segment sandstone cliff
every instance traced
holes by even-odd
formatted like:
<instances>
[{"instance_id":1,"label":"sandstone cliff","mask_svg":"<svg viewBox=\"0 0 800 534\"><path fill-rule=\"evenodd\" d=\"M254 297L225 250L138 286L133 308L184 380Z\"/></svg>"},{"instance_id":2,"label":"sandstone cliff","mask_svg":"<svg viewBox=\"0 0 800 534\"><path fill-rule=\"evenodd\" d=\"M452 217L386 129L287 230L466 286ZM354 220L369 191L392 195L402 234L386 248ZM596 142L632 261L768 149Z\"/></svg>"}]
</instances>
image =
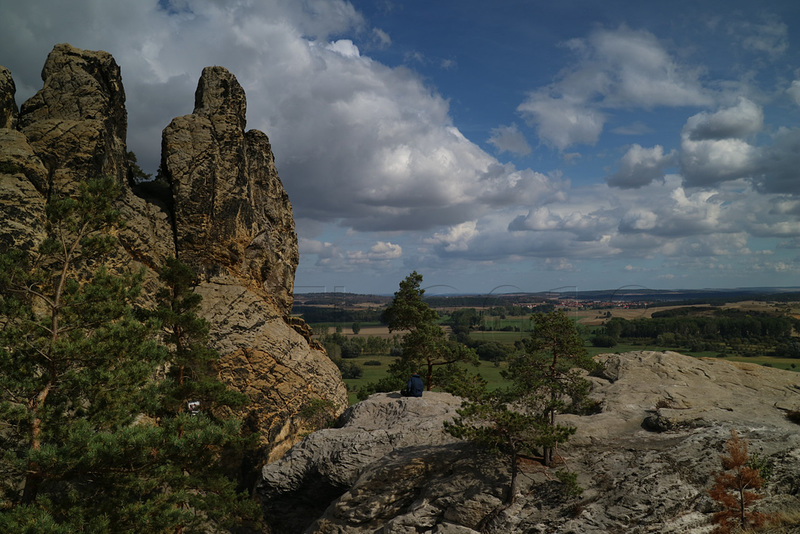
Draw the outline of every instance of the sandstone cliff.
<instances>
[{"instance_id":1,"label":"sandstone cliff","mask_svg":"<svg viewBox=\"0 0 800 534\"><path fill-rule=\"evenodd\" d=\"M8 70L0 66L0 241L0 249L34 247L42 240L44 205L52 195L73 192L78 182L97 175L114 175L124 190L118 203L128 224L119 232L120 247L111 260L115 268L147 269L145 302L152 297L157 281L156 271L167 257L175 256L193 266L201 276L197 291L203 295L203 312L212 325L212 341L223 356L220 368L222 378L231 386L247 393L255 404L246 417L260 426L270 458L279 457L310 426L296 414L308 403L319 400L329 401L333 414L339 414L347 405L346 391L338 369L289 314L298 255L291 204L279 178L267 136L258 130L245 131L246 94L234 76L222 67L205 68L198 83L193 114L175 118L163 132L162 170L170 188L166 200L138 196L130 182L126 143L127 115L120 67L109 53L81 50L62 43L50 52L42 72L43 88L17 110L14 83Z\"/></svg>"},{"instance_id":2,"label":"sandstone cliff","mask_svg":"<svg viewBox=\"0 0 800 534\"><path fill-rule=\"evenodd\" d=\"M599 402L601 412L590 416L561 416L562 420L577 427L577 434L559 451L585 491L580 498L563 498L554 471L531 461L522 465L520 494L511 507L502 505L509 477L508 463L479 453L467 443L457 442L443 432L442 422L454 416L454 399L446 394L427 393L420 399L407 399L379 393L348 410L342 418L340 428L317 432L291 450L282 460L264 467L259 490L272 517L282 522L283 532L342 534L402 534L413 532L432 534L613 533L709 533L714 504L707 495L715 473L721 470L719 457L732 428L749 441L751 450L773 463L773 472L760 505L766 511L800 512L800 428L785 415L800 408L800 374L753 365L687 357L676 353L640 352L597 357L607 365L605 375L593 379L593 398ZM279 503L293 502L293 509L275 507Z\"/></svg>"}]
</instances>

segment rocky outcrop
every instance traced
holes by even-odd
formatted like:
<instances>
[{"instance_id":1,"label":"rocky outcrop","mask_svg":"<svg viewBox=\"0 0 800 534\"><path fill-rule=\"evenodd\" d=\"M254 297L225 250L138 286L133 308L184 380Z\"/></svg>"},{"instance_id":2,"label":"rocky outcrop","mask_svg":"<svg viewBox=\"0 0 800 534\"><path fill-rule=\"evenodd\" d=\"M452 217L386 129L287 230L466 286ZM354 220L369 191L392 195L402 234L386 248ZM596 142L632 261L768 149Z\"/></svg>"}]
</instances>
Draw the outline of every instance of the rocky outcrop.
<instances>
[{"instance_id":1,"label":"rocky outcrop","mask_svg":"<svg viewBox=\"0 0 800 534\"><path fill-rule=\"evenodd\" d=\"M0 66L0 129L12 129L16 127L18 116L18 110L15 99L16 88L10 72L7 68Z\"/></svg>"},{"instance_id":2,"label":"rocky outcrop","mask_svg":"<svg viewBox=\"0 0 800 534\"><path fill-rule=\"evenodd\" d=\"M227 382L250 396L259 408L247 416L261 427L271 460L281 456L311 424L299 415L316 398L330 401L331 417L339 414L347 404L346 392L337 367L289 322L295 273L299 256L290 202L279 178L267 136L258 130L245 131L245 93L234 76L222 67L204 68L195 95L194 113L174 119L162 133L162 170L173 192L176 256L203 275L197 290L203 297L203 313L212 325L211 334L218 349L224 354L219 371Z\"/></svg>"},{"instance_id":3,"label":"rocky outcrop","mask_svg":"<svg viewBox=\"0 0 800 534\"><path fill-rule=\"evenodd\" d=\"M221 66L204 68L195 96L195 108L192 114L174 119L164 130L162 144L162 169L171 183L175 202L176 244L180 259L212 277L222 270L248 282L266 298L272 299L283 314L287 316L291 309L295 267L299 257L290 202L277 174L269 142L265 134L258 131L245 132L245 94L235 77Z\"/></svg>"},{"instance_id":4,"label":"rocky outcrop","mask_svg":"<svg viewBox=\"0 0 800 534\"><path fill-rule=\"evenodd\" d=\"M320 414L325 421L336 417L347 406L347 393L338 369L322 350L310 346L308 341L289 324L283 315L257 293L239 285L214 281L201 282L195 290L203 296L202 310L212 327L210 332L215 346L223 355L220 361L220 375L225 382L248 395L254 406L245 416L261 430L262 443L268 452L266 460L271 461L280 457L306 433L317 429L315 420ZM315 406L326 414L307 413Z\"/></svg>"},{"instance_id":5,"label":"rocky outcrop","mask_svg":"<svg viewBox=\"0 0 800 534\"><path fill-rule=\"evenodd\" d=\"M268 516L280 532L300 532L316 517L321 514L330 502L355 484L359 477L385 457L402 450L420 448L426 451L435 446L456 443L455 439L444 431L443 422L452 420L461 404L461 400L447 393L425 392L422 398L401 397L398 393L378 393L351 407L341 416L336 429L326 429L314 433L297 445L279 461L262 468L262 481L257 488L266 506ZM431 463L427 470L431 471L440 467L438 462ZM395 477L399 488L403 484L404 477Z\"/></svg>"},{"instance_id":6,"label":"rocky outcrop","mask_svg":"<svg viewBox=\"0 0 800 534\"><path fill-rule=\"evenodd\" d=\"M511 507L503 504L509 474L507 462L474 451L467 442L449 443L441 439L441 416L409 416L403 404L414 400L375 395L353 408L343 428L318 431L288 453L283 461L264 467L260 491L263 496L288 500L294 491L295 502L305 503L304 496L324 497L312 488L337 487L327 509L312 522L310 512L304 525L289 522L284 532L313 532L339 534L424 532L433 534L522 533L709 533L714 504L706 493L721 468L719 457L733 428L750 443L750 449L773 464L773 472L760 505L764 511L800 512L800 432L786 414L800 409L800 374L760 366L693 358L670 352L636 352L598 357L605 365L605 375L593 378L593 396L603 410L591 416L560 416L562 421L576 426L577 434L559 451L565 463L549 469L530 459L523 461L519 494ZM380 429L387 437L411 430L417 423L431 426L418 436L432 436L429 444L419 440L382 449L358 437ZM575 473L584 491L581 497L564 497L555 472L566 467ZM422 400L434 406L425 407L431 413L450 413L452 402L426 393ZM344 476L333 467L340 459L349 476ZM374 430L358 432L359 426Z\"/></svg>"},{"instance_id":7,"label":"rocky outcrop","mask_svg":"<svg viewBox=\"0 0 800 534\"><path fill-rule=\"evenodd\" d=\"M9 250L13 249L32 250L44 239L44 220L45 198L40 192L36 184L46 184L47 171L24 134L12 129L0 128L0 215L4 221L0 232L0 250Z\"/></svg>"},{"instance_id":8,"label":"rocky outcrop","mask_svg":"<svg viewBox=\"0 0 800 534\"><path fill-rule=\"evenodd\" d=\"M67 44L58 44L49 55L42 71L43 88L21 106L18 126L48 171L48 186L51 190L42 193L50 194L62 191L71 192L77 183L93 176L115 176L121 183L126 177L125 151L127 128L127 116L120 69L111 55L105 52L94 52L77 49Z\"/></svg>"},{"instance_id":9,"label":"rocky outcrop","mask_svg":"<svg viewBox=\"0 0 800 534\"><path fill-rule=\"evenodd\" d=\"M129 170L126 143L127 117L121 71L111 54L78 49L63 43L52 50L42 71L43 87L16 112L13 81L6 69L0 67L0 218L0 248L34 248L44 236L44 205L52 195L73 193L80 182L95 176L115 176L123 191L117 203L127 224L118 233L120 246L110 260L115 269L146 269L144 305L150 304L157 288L157 271L167 257L177 257L194 266L201 276L196 290L204 296L202 311L211 324L212 343L222 355L220 373L229 385L247 393L253 401L250 411L242 415L262 430L263 444L270 458L276 458L314 427L314 422L300 415L304 407L319 401L333 418L347 407L346 391L339 372L327 355L295 326L289 314L298 255L291 205L277 173L267 135L255 130L245 132L246 94L233 75L220 66L204 69L198 85L194 114L174 119L163 134L163 169L170 188L159 199L139 197L128 180Z\"/></svg>"}]
</instances>

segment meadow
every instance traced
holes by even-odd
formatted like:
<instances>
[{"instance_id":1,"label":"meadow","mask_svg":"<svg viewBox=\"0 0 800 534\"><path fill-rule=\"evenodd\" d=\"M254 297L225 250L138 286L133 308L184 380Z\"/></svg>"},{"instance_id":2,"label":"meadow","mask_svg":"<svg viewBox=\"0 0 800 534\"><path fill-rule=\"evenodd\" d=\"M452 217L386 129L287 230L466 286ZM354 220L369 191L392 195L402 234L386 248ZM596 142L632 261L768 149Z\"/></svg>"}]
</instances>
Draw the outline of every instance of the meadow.
<instances>
[{"instance_id":1,"label":"meadow","mask_svg":"<svg viewBox=\"0 0 800 534\"><path fill-rule=\"evenodd\" d=\"M786 370L797 370L800 360L757 354L749 356L723 355L715 351L692 352L681 348L654 344L619 343L612 348L593 347L588 340L609 316L629 319L649 318L654 311L669 309L663 307L650 309L644 308L588 309L568 311L586 340L586 350L590 356L605 353L621 353L646 350L657 351L669 350L700 358L710 358L768 366ZM520 316L487 316L482 317L482 329L475 329L470 332L470 337L475 340L499 343L512 346L530 335L532 321L530 315ZM348 388L350 403L357 402L356 393L359 388L384 376L395 357L386 355L364 354L358 357L346 360L360 366L364 370L361 378L344 380ZM379 323L361 323L358 334L352 333L352 324L329 323L324 325L332 332L338 327L346 338L377 336L385 340L403 332L390 332L386 326ZM467 366L470 373L477 373L487 380L490 388L498 388L506 382L500 374L507 366L506 362L497 363L484 361L477 366ZM763 309L764 303L733 303L731 307ZM380 365L364 365L371 361ZM443 315L442 323L449 317Z\"/></svg>"}]
</instances>

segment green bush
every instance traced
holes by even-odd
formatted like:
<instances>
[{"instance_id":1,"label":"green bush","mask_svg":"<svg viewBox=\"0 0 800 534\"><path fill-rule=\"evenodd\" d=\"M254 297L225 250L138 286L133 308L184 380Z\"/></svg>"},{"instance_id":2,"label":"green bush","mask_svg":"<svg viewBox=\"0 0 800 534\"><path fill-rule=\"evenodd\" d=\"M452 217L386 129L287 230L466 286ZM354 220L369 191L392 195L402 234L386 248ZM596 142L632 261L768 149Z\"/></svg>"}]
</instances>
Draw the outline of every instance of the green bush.
<instances>
[{"instance_id":1,"label":"green bush","mask_svg":"<svg viewBox=\"0 0 800 534\"><path fill-rule=\"evenodd\" d=\"M592 337L592 346L597 347L611 348L617 345L617 341L613 337L609 335L602 334Z\"/></svg>"}]
</instances>

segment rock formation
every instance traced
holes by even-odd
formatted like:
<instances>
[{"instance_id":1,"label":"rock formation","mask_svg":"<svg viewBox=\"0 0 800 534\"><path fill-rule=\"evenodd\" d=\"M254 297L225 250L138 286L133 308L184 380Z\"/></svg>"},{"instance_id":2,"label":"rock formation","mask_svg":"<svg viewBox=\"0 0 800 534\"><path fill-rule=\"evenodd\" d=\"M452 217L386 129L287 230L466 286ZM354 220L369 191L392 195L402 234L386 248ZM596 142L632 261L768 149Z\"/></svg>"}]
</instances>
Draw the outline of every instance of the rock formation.
<instances>
[{"instance_id":1,"label":"rock formation","mask_svg":"<svg viewBox=\"0 0 800 534\"><path fill-rule=\"evenodd\" d=\"M123 187L119 205L127 224L119 233L121 246L110 261L115 269L146 269L145 304L152 299L157 283L157 270L166 258L174 256L193 266L201 276L197 291L203 295L203 312L211 324L212 341L223 356L219 373L228 384L247 393L255 404L245 417L258 425L271 458L278 457L312 427L297 414L305 405L322 399L335 416L347 406L346 391L338 369L289 315L298 253L291 206L277 173L267 135L255 130L245 132L245 93L234 76L220 66L204 69L198 85L194 114L177 118L164 130L162 167L170 188L166 199L138 197L128 179L129 167L126 144L127 116L120 68L109 53L86 51L61 43L52 50L42 71L43 88L22 105L18 114L14 96L14 83L8 70L0 66L0 215L4 222L0 231L0 248L33 248L42 240L44 207L51 195L72 193L79 182L93 176L113 175Z\"/></svg>"},{"instance_id":2,"label":"rock formation","mask_svg":"<svg viewBox=\"0 0 800 534\"><path fill-rule=\"evenodd\" d=\"M468 443L453 441L442 432L442 422L453 415L453 397L427 393L420 399L406 399L377 393L345 413L342 427L317 432L291 450L281 461L264 467L259 491L271 511L277 502L294 502L294 513L277 517L286 522L284 532L313 532L339 534L424 532L433 534L522 533L709 533L714 504L706 494L721 467L719 457L732 428L750 442L750 450L773 463L773 472L760 505L766 511L800 512L800 429L785 414L800 409L800 374L753 365L688 357L676 353L640 352L597 357L606 364L604 376L592 377L593 396L603 410L591 416L560 416L563 422L577 426L577 433L560 451L566 465L548 469L533 460L522 463L520 494L510 508L502 504L509 476L507 462L481 454ZM576 473L585 493L578 499L561 496L555 472L565 467ZM327 509L319 514L324 497L331 499Z\"/></svg>"},{"instance_id":3,"label":"rock formation","mask_svg":"<svg viewBox=\"0 0 800 534\"><path fill-rule=\"evenodd\" d=\"M180 259L212 277L222 269L248 282L266 298L273 300L279 311L287 316L291 309L295 267L299 258L290 202L277 174L269 142L265 134L256 130L245 132L245 93L233 75L221 67L204 68L195 96L195 108L192 114L174 119L164 130L162 145L162 169L172 185L175 208L175 236Z\"/></svg>"},{"instance_id":4,"label":"rock formation","mask_svg":"<svg viewBox=\"0 0 800 534\"><path fill-rule=\"evenodd\" d=\"M339 428L322 430L314 433L293 448L279 461L264 467L258 490L266 509L266 515L280 532L301 532L313 518L321 514L330 502L354 485L368 467L399 450L422 446L426 451L435 446L455 443L455 439L444 432L443 423L455 416L462 400L446 393L428 392L421 398L400 397L399 393L377 394L351 407L340 417Z\"/></svg>"},{"instance_id":5,"label":"rock formation","mask_svg":"<svg viewBox=\"0 0 800 534\"><path fill-rule=\"evenodd\" d=\"M7 68L0 66L0 129L12 129L16 127L18 116L18 111L14 97L16 88L10 72Z\"/></svg>"}]
</instances>

